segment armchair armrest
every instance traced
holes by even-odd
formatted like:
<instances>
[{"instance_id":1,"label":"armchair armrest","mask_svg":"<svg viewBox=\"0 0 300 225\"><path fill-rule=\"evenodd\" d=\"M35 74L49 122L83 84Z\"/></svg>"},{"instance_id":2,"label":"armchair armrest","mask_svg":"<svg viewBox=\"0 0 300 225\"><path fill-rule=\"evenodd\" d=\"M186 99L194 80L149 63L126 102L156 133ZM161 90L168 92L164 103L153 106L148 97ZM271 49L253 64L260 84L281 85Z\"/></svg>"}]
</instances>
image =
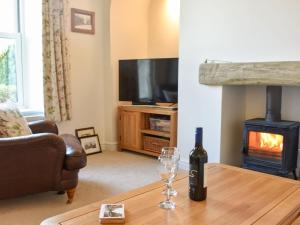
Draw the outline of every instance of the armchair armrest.
<instances>
[{"instance_id":1,"label":"armchair armrest","mask_svg":"<svg viewBox=\"0 0 300 225\"><path fill-rule=\"evenodd\" d=\"M39 120L41 121L36 121L28 123L29 126L33 134L42 133L47 133L58 134L58 130L57 126L54 122L47 120Z\"/></svg>"},{"instance_id":2,"label":"armchair armrest","mask_svg":"<svg viewBox=\"0 0 300 225\"><path fill-rule=\"evenodd\" d=\"M67 170L75 170L80 169L86 166L87 160L85 152L81 145L79 141L75 136L68 134L64 134L62 135L61 136L65 142L66 148L66 155L64 164L64 168Z\"/></svg>"},{"instance_id":3,"label":"armchair armrest","mask_svg":"<svg viewBox=\"0 0 300 225\"><path fill-rule=\"evenodd\" d=\"M0 199L19 196L32 193L47 191L51 190L60 185L61 177L66 151L66 147L62 138L56 135L47 133L36 134L11 138L0 138Z\"/></svg>"}]
</instances>

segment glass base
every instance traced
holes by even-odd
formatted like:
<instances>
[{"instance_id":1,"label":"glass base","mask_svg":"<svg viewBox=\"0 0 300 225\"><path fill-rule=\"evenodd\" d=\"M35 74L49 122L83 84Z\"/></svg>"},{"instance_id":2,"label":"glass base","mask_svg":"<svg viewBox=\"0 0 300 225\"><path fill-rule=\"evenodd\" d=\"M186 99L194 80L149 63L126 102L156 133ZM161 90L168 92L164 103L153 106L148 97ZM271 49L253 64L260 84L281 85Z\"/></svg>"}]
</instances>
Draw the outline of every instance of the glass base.
<instances>
[{"instance_id":1,"label":"glass base","mask_svg":"<svg viewBox=\"0 0 300 225\"><path fill-rule=\"evenodd\" d=\"M177 196L177 191L175 189L171 188L170 190L169 188L169 196L173 196L173 197ZM168 189L164 189L166 190L163 190L162 194L164 195L168 195L167 194Z\"/></svg>"},{"instance_id":2,"label":"glass base","mask_svg":"<svg viewBox=\"0 0 300 225\"><path fill-rule=\"evenodd\" d=\"M170 201L162 201L164 202L160 202L159 207L165 209L173 209L177 206L176 205L174 202Z\"/></svg>"}]
</instances>

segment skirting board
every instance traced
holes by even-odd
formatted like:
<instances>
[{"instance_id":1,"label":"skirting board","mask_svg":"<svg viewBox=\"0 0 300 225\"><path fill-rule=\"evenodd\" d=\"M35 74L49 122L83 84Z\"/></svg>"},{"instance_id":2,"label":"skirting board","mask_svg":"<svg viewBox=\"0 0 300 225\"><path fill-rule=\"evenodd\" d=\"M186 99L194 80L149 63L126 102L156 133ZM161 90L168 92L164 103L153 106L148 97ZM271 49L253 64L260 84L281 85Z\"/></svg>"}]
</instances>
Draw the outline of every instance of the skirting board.
<instances>
[{"instance_id":1,"label":"skirting board","mask_svg":"<svg viewBox=\"0 0 300 225\"><path fill-rule=\"evenodd\" d=\"M105 143L101 144L102 149L106 150L117 151L118 149L118 143L116 142L103 142Z\"/></svg>"},{"instance_id":2,"label":"skirting board","mask_svg":"<svg viewBox=\"0 0 300 225\"><path fill-rule=\"evenodd\" d=\"M285 61L281 62L266 62L244 63L204 63L200 65L199 80L201 84L212 85L269 85L292 86L300 86L300 61Z\"/></svg>"}]
</instances>

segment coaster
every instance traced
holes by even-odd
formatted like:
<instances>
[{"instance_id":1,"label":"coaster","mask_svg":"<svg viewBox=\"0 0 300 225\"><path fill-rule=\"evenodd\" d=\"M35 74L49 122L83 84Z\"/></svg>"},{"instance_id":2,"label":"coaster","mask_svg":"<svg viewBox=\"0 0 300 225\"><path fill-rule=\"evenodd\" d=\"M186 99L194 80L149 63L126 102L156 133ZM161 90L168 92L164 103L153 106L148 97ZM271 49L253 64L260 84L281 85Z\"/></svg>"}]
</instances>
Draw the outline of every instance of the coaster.
<instances>
[{"instance_id":1,"label":"coaster","mask_svg":"<svg viewBox=\"0 0 300 225\"><path fill-rule=\"evenodd\" d=\"M99 216L100 223L103 224L124 224L125 222L125 215L124 204L101 204Z\"/></svg>"}]
</instances>

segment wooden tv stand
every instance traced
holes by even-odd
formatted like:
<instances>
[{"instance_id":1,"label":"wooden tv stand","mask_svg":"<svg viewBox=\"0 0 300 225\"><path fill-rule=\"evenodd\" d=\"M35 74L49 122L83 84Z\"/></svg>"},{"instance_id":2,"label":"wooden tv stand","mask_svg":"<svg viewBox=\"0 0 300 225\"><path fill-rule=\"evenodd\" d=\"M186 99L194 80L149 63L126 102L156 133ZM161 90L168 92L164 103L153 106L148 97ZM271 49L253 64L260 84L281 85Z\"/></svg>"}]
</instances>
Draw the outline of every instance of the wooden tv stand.
<instances>
[{"instance_id":1,"label":"wooden tv stand","mask_svg":"<svg viewBox=\"0 0 300 225\"><path fill-rule=\"evenodd\" d=\"M160 138L169 140L169 147L177 147L177 109L168 108L164 107L138 106L134 105L127 105L125 106L118 106L118 132L119 150L128 150L143 153L148 155L157 156L160 154L156 151L150 151L144 149L143 139L145 135ZM150 130L150 121L149 119L151 115L156 115L167 116L170 121L170 132L166 132L154 130Z\"/></svg>"}]
</instances>

